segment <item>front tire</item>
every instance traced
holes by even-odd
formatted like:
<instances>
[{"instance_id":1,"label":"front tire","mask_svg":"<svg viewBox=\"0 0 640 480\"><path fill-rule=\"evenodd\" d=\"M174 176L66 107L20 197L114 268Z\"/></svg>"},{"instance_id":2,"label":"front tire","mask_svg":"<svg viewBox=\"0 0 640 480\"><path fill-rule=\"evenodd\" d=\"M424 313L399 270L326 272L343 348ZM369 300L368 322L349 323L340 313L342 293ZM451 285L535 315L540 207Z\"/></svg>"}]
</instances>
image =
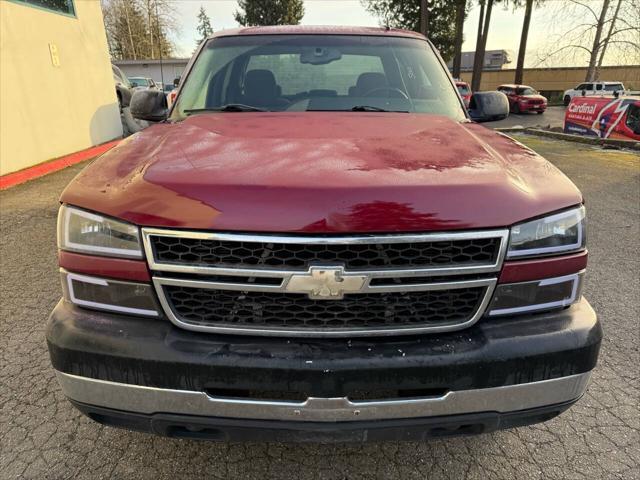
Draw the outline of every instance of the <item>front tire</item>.
<instances>
[{"instance_id":1,"label":"front tire","mask_svg":"<svg viewBox=\"0 0 640 480\"><path fill-rule=\"evenodd\" d=\"M565 95L563 101L563 103L565 107L568 106L571 100L571 97L569 95Z\"/></svg>"},{"instance_id":2,"label":"front tire","mask_svg":"<svg viewBox=\"0 0 640 480\"><path fill-rule=\"evenodd\" d=\"M538 111L537 114L540 115L544 113L544 111Z\"/></svg>"}]
</instances>

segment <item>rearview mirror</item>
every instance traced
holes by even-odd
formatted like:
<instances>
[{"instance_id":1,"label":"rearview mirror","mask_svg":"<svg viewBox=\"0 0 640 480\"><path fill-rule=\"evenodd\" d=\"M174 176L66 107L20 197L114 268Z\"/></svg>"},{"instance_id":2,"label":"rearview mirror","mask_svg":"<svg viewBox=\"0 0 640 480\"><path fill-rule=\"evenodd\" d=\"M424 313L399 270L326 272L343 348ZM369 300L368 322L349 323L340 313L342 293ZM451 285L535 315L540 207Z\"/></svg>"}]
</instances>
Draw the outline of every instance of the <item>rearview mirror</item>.
<instances>
[{"instance_id":1,"label":"rearview mirror","mask_svg":"<svg viewBox=\"0 0 640 480\"><path fill-rule=\"evenodd\" d=\"M472 95L468 110L473 121L480 122L499 120L506 118L509 114L509 101L507 97L504 93L496 91L489 91L485 92L477 92Z\"/></svg>"},{"instance_id":2,"label":"rearview mirror","mask_svg":"<svg viewBox=\"0 0 640 480\"><path fill-rule=\"evenodd\" d=\"M166 96L163 92L151 89L145 89L143 90L137 90L134 92L130 102L130 109L131 113L134 118L154 122L162 121L166 119L168 111L168 106Z\"/></svg>"}]
</instances>

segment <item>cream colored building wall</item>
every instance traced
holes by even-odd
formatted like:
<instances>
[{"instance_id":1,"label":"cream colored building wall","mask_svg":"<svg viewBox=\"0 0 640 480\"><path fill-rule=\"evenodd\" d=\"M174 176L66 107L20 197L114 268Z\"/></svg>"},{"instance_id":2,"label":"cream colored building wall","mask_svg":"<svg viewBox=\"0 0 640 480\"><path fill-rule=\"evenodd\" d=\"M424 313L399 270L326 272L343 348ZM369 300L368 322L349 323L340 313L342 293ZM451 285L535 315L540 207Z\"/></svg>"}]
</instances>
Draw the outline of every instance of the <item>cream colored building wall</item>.
<instances>
[{"instance_id":1,"label":"cream colored building wall","mask_svg":"<svg viewBox=\"0 0 640 480\"><path fill-rule=\"evenodd\" d=\"M101 9L99 0L75 0L76 18L6 0L0 0L0 175L9 173L102 143L121 136L122 130ZM56 47L60 66L54 66L50 49L50 43Z\"/></svg>"},{"instance_id":2,"label":"cream colored building wall","mask_svg":"<svg viewBox=\"0 0 640 480\"><path fill-rule=\"evenodd\" d=\"M547 69L524 69L523 83L531 86L540 91L563 91L583 83L587 72L587 68L551 68ZM618 67L602 67L600 77L603 81L622 81L627 89L640 90L640 66L622 66ZM484 71L482 75L481 90L494 90L500 85L514 83L515 70ZM462 79L470 83L472 76L472 72L463 72L461 75Z\"/></svg>"}]
</instances>

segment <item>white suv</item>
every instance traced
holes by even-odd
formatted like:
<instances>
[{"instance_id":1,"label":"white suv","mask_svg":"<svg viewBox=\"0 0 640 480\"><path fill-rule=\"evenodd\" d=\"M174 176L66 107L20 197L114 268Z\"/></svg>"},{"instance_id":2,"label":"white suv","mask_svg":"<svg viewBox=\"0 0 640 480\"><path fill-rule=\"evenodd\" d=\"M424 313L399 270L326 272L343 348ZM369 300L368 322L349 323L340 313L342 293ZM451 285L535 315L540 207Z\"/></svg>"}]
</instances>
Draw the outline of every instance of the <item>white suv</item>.
<instances>
[{"instance_id":1,"label":"white suv","mask_svg":"<svg viewBox=\"0 0 640 480\"><path fill-rule=\"evenodd\" d=\"M621 93L625 90L625 88L622 82L586 82L579 85L572 89L566 90L564 93L563 100L565 107L569 104L572 98L576 96L610 95L617 91Z\"/></svg>"}]
</instances>

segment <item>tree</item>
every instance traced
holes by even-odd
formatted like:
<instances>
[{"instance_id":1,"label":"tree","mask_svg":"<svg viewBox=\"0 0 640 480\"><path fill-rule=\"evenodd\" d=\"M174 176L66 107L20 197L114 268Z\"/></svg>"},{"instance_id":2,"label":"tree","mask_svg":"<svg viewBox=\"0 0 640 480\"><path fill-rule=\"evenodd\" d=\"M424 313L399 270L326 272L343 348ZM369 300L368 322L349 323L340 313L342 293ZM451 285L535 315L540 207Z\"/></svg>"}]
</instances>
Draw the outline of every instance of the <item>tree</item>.
<instances>
[{"instance_id":1,"label":"tree","mask_svg":"<svg viewBox=\"0 0 640 480\"><path fill-rule=\"evenodd\" d=\"M484 59L488 35L491 16L494 0L480 0L481 8L476 46L474 58L474 63L471 90L477 92L480 88L482 74L484 66Z\"/></svg>"},{"instance_id":2,"label":"tree","mask_svg":"<svg viewBox=\"0 0 640 480\"><path fill-rule=\"evenodd\" d=\"M102 8L109 49L113 59L151 59L170 56L174 50L174 46L167 34L177 30L172 7L170 0L102 0Z\"/></svg>"},{"instance_id":3,"label":"tree","mask_svg":"<svg viewBox=\"0 0 640 480\"><path fill-rule=\"evenodd\" d=\"M596 24L596 29L590 54L590 58L585 81L592 81L595 76L595 71L599 50L601 47L601 40L602 32L610 3L610 0L604 0L601 11Z\"/></svg>"},{"instance_id":4,"label":"tree","mask_svg":"<svg viewBox=\"0 0 640 480\"><path fill-rule=\"evenodd\" d=\"M213 34L213 29L211 26L210 18L207 15L202 5L197 16L198 22L196 29L199 35L199 39L197 41L197 46L199 45L211 35Z\"/></svg>"},{"instance_id":5,"label":"tree","mask_svg":"<svg viewBox=\"0 0 640 480\"><path fill-rule=\"evenodd\" d=\"M467 0L456 0L455 35L454 44L453 71L452 73L455 78L460 78L462 54L462 46L464 39L464 23L467 12Z\"/></svg>"},{"instance_id":6,"label":"tree","mask_svg":"<svg viewBox=\"0 0 640 480\"><path fill-rule=\"evenodd\" d=\"M523 84L523 76L524 62L530 24L533 8L534 0L526 0L525 11L518 54L514 84Z\"/></svg>"},{"instance_id":7,"label":"tree","mask_svg":"<svg viewBox=\"0 0 640 480\"><path fill-rule=\"evenodd\" d=\"M584 64L587 68L585 81L590 82L598 78L599 68L607 62L614 65L637 64L640 57L640 0L600 0L587 2L583 0L566 0L552 9L546 22L548 43L539 51L537 65L556 65L560 63ZM570 28L561 20L571 18Z\"/></svg>"},{"instance_id":8,"label":"tree","mask_svg":"<svg viewBox=\"0 0 640 480\"><path fill-rule=\"evenodd\" d=\"M455 39L455 22L456 10L451 8L450 0L361 0L366 9L377 17L382 25L395 28L401 28L419 32L423 31L427 33L429 39L439 51L445 60L451 59L453 55ZM422 5L426 5L426 10L423 10Z\"/></svg>"},{"instance_id":9,"label":"tree","mask_svg":"<svg viewBox=\"0 0 640 480\"><path fill-rule=\"evenodd\" d=\"M294 25L299 24L304 15L304 8L302 0L239 0L238 3L242 12L238 11L234 13L235 20L242 26Z\"/></svg>"},{"instance_id":10,"label":"tree","mask_svg":"<svg viewBox=\"0 0 640 480\"><path fill-rule=\"evenodd\" d=\"M599 60L597 65L595 75L595 79L599 78L600 69L602 66L604 57L609 43L613 34L615 26L617 22L621 6L622 6L623 0L618 0L617 6L615 10L614 14L611 20L607 36L605 38L600 48ZM638 29L638 34L640 37L640 29ZM640 4L638 7L640 8ZM640 55L638 58L640 59Z\"/></svg>"}]
</instances>

